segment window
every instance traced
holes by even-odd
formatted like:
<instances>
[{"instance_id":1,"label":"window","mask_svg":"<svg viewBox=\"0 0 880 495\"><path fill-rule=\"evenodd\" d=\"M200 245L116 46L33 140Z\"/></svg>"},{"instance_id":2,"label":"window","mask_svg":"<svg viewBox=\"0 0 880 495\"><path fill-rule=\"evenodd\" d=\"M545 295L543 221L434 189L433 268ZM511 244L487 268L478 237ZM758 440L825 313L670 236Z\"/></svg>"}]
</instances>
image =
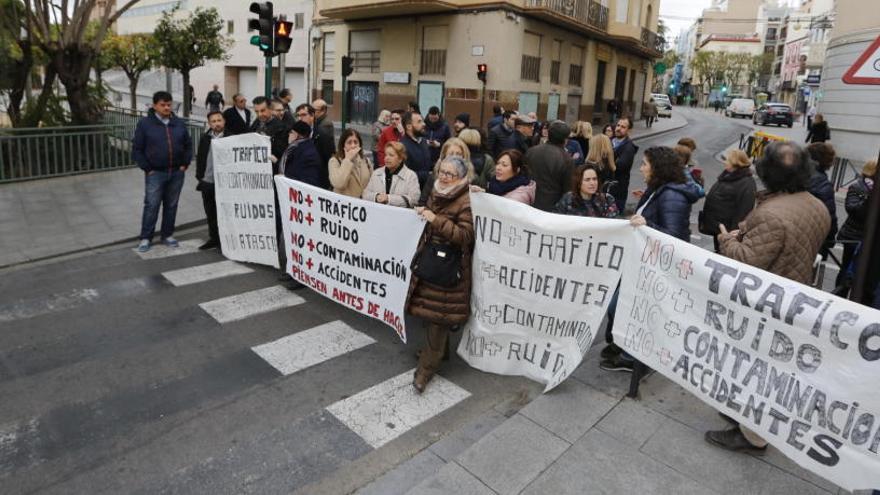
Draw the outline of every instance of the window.
<instances>
[{"instance_id":1,"label":"window","mask_svg":"<svg viewBox=\"0 0 880 495\"><path fill-rule=\"evenodd\" d=\"M322 70L330 72L335 69L335 33L329 32L330 33L325 33L323 41L323 54L322 58L323 62Z\"/></svg>"},{"instance_id":2,"label":"window","mask_svg":"<svg viewBox=\"0 0 880 495\"><path fill-rule=\"evenodd\" d=\"M304 23L304 14L302 13L295 13L294 16L294 29L296 30L303 29Z\"/></svg>"},{"instance_id":3,"label":"window","mask_svg":"<svg viewBox=\"0 0 880 495\"><path fill-rule=\"evenodd\" d=\"M227 22L227 34L232 35L230 34L234 34L234 21L230 20L228 21Z\"/></svg>"},{"instance_id":4,"label":"window","mask_svg":"<svg viewBox=\"0 0 880 495\"><path fill-rule=\"evenodd\" d=\"M616 4L615 15L615 21L619 23L626 23L629 9L629 0L617 0Z\"/></svg>"},{"instance_id":5,"label":"window","mask_svg":"<svg viewBox=\"0 0 880 495\"><path fill-rule=\"evenodd\" d=\"M426 26L423 31L423 35L419 74L433 74L444 75L446 68L446 60L448 41L448 26Z\"/></svg>"},{"instance_id":6,"label":"window","mask_svg":"<svg viewBox=\"0 0 880 495\"><path fill-rule=\"evenodd\" d=\"M540 68L541 36L533 33L525 32L523 39L523 52L521 64L521 80L540 82Z\"/></svg>"},{"instance_id":7,"label":"window","mask_svg":"<svg viewBox=\"0 0 880 495\"><path fill-rule=\"evenodd\" d=\"M561 56L561 41L553 39L551 47L551 72L550 76L551 80L551 84L560 84Z\"/></svg>"},{"instance_id":8,"label":"window","mask_svg":"<svg viewBox=\"0 0 880 495\"><path fill-rule=\"evenodd\" d=\"M578 87L582 86L583 72L584 48L579 46L572 46L571 51L569 71L569 85Z\"/></svg>"},{"instance_id":9,"label":"window","mask_svg":"<svg viewBox=\"0 0 880 495\"><path fill-rule=\"evenodd\" d=\"M354 31L350 32L349 45L349 55L352 59L352 64L354 72L378 73L380 69L381 30L367 30L365 31Z\"/></svg>"},{"instance_id":10,"label":"window","mask_svg":"<svg viewBox=\"0 0 880 495\"><path fill-rule=\"evenodd\" d=\"M328 80L321 80L321 98L329 105L333 105L334 83L332 79Z\"/></svg>"}]
</instances>

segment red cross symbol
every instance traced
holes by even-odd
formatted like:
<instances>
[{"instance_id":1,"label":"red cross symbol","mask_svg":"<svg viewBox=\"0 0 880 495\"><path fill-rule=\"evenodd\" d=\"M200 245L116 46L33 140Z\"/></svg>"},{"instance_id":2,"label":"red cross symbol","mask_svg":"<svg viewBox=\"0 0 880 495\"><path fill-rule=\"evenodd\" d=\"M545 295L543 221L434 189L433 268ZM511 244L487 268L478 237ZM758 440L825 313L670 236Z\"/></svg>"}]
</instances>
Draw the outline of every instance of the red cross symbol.
<instances>
[{"instance_id":1,"label":"red cross symbol","mask_svg":"<svg viewBox=\"0 0 880 495\"><path fill-rule=\"evenodd\" d=\"M315 219L312 216L310 212L309 212L305 219L309 224L311 227L311 225Z\"/></svg>"},{"instance_id":2,"label":"red cross symbol","mask_svg":"<svg viewBox=\"0 0 880 495\"><path fill-rule=\"evenodd\" d=\"M310 195L307 195L306 200L305 200L309 207L311 207L313 203L313 201Z\"/></svg>"},{"instance_id":3,"label":"red cross symbol","mask_svg":"<svg viewBox=\"0 0 880 495\"><path fill-rule=\"evenodd\" d=\"M309 246L310 251L314 251L315 244L314 244L313 240L310 239L307 245Z\"/></svg>"},{"instance_id":4,"label":"red cross symbol","mask_svg":"<svg viewBox=\"0 0 880 495\"><path fill-rule=\"evenodd\" d=\"M306 264L309 270L311 270L313 265L312 259L310 257Z\"/></svg>"}]
</instances>

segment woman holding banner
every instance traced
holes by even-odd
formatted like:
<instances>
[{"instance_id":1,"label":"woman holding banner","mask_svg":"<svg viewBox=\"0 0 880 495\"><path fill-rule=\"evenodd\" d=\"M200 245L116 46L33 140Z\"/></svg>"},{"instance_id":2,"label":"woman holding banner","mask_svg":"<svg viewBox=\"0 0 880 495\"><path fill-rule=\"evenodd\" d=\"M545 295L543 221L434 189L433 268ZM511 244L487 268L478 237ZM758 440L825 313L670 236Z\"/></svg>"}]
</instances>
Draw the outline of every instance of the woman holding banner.
<instances>
[{"instance_id":1,"label":"woman holding banner","mask_svg":"<svg viewBox=\"0 0 880 495\"><path fill-rule=\"evenodd\" d=\"M470 187L473 192L486 192L522 203L530 205L534 202L536 187L536 182L530 179L524 162L524 156L519 150L505 150L498 158L495 168L495 174L488 181L486 190L476 185Z\"/></svg>"},{"instance_id":2,"label":"woman holding banner","mask_svg":"<svg viewBox=\"0 0 880 495\"><path fill-rule=\"evenodd\" d=\"M413 386L418 393L422 393L438 369L444 356L448 351L449 332L468 321L470 314L471 273L471 257L474 245L474 231L469 192L469 166L462 158L452 156L441 162L433 188L425 206L415 209L427 222L427 229L414 258L407 312L425 320L427 324L426 346L420 351L418 367L414 375Z\"/></svg>"},{"instance_id":3,"label":"woman holding banner","mask_svg":"<svg viewBox=\"0 0 880 495\"><path fill-rule=\"evenodd\" d=\"M390 142L385 145L385 166L374 171L366 187L361 194L362 199L379 203L409 208L416 206L420 193L418 179L415 173L406 166L405 162L407 157L406 150L403 144L398 142Z\"/></svg>"},{"instance_id":4,"label":"woman holding banner","mask_svg":"<svg viewBox=\"0 0 880 495\"><path fill-rule=\"evenodd\" d=\"M678 154L672 148L660 146L648 148L645 152L640 169L648 186L640 198L635 215L630 220L633 226L647 225L655 229L690 243L690 217L692 205L700 198L700 193L695 184L688 182Z\"/></svg>"},{"instance_id":5,"label":"woman holding banner","mask_svg":"<svg viewBox=\"0 0 880 495\"><path fill-rule=\"evenodd\" d=\"M355 130L349 127L342 134L338 142L338 148L336 153L329 161L329 179L335 193L351 197L360 198L371 177L372 167L363 154L361 135Z\"/></svg>"}]
</instances>

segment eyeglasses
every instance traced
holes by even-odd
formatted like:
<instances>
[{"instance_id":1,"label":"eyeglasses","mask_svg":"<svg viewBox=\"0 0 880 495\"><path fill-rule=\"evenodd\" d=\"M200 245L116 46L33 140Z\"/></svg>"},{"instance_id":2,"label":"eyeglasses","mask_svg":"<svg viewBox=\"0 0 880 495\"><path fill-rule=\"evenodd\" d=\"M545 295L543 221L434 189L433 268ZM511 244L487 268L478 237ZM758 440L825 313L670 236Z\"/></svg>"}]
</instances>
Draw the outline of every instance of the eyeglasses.
<instances>
[{"instance_id":1,"label":"eyeglasses","mask_svg":"<svg viewBox=\"0 0 880 495\"><path fill-rule=\"evenodd\" d=\"M450 172L445 170L440 170L439 169L438 174L440 177L444 177L452 179L458 178L458 174L454 172Z\"/></svg>"}]
</instances>

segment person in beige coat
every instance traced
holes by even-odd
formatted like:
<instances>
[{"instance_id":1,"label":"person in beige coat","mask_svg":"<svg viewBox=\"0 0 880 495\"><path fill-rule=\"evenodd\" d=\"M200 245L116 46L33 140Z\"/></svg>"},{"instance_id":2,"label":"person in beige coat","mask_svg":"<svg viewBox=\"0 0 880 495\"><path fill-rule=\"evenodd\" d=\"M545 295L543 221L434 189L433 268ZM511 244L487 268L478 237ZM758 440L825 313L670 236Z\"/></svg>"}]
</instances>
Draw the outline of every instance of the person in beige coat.
<instances>
[{"instance_id":1,"label":"person in beige coat","mask_svg":"<svg viewBox=\"0 0 880 495\"><path fill-rule=\"evenodd\" d=\"M404 164L407 157L405 146L398 142L388 142L384 148L385 166L377 169L373 172L366 187L361 194L362 199L379 203L409 208L416 207L421 193L417 175Z\"/></svg>"},{"instance_id":2,"label":"person in beige coat","mask_svg":"<svg viewBox=\"0 0 880 495\"><path fill-rule=\"evenodd\" d=\"M758 176L766 188L761 194L756 208L740 223L737 230L728 231L723 223L718 225L720 232L717 237L722 255L803 284L809 284L813 277L813 263L828 234L831 224L830 214L824 204L809 193L807 187L813 171L807 152L792 142L776 142L768 145L763 158L756 166ZM764 452L768 443L745 425L738 425L729 429L707 432L704 437L709 443L728 450L744 452Z\"/></svg>"},{"instance_id":3,"label":"person in beige coat","mask_svg":"<svg viewBox=\"0 0 880 495\"><path fill-rule=\"evenodd\" d=\"M337 152L329 161L329 178L334 192L347 196L360 198L369 181L373 168L363 154L362 140L360 135L356 130L349 128L344 131L339 140Z\"/></svg>"}]
</instances>

